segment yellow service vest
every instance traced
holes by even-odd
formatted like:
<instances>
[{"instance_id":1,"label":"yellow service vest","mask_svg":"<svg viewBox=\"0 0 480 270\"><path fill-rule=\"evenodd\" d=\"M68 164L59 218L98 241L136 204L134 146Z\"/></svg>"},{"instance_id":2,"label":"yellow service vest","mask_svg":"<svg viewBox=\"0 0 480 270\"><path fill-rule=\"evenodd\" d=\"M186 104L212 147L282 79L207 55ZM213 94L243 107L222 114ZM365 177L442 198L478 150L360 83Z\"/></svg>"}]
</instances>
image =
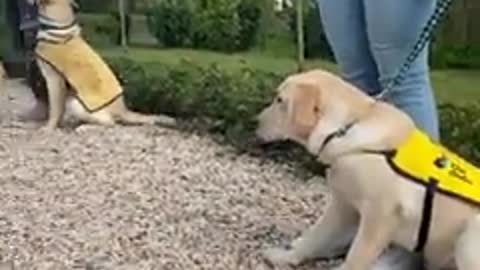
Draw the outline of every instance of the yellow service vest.
<instances>
[{"instance_id":1,"label":"yellow service vest","mask_svg":"<svg viewBox=\"0 0 480 270\"><path fill-rule=\"evenodd\" d=\"M434 142L424 133L416 129L408 139L395 150L388 158L390 164L396 172L418 183L427 185L433 181L437 182L437 191L480 206L480 169L478 168L444 147Z\"/></svg>"},{"instance_id":2,"label":"yellow service vest","mask_svg":"<svg viewBox=\"0 0 480 270\"><path fill-rule=\"evenodd\" d=\"M35 51L36 55L53 66L56 70L62 74L72 87L75 92L78 99L89 112L96 112L107 106L121 96L123 92L122 86L108 65L98 53L80 36L76 36L64 43L53 43L45 41L39 41Z\"/></svg>"}]
</instances>

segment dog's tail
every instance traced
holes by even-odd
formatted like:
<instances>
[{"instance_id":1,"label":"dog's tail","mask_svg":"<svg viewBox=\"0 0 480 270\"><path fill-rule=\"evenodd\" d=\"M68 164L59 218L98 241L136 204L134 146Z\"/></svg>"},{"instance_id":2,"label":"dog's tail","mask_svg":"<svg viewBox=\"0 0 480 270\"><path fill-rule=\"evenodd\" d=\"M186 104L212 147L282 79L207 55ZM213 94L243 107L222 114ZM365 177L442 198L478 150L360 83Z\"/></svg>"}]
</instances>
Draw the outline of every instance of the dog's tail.
<instances>
[{"instance_id":1,"label":"dog's tail","mask_svg":"<svg viewBox=\"0 0 480 270\"><path fill-rule=\"evenodd\" d=\"M156 125L164 127L173 128L177 126L177 122L174 118L164 115L148 115L135 112L128 110L124 110L119 116L121 121L127 124L137 124Z\"/></svg>"}]
</instances>

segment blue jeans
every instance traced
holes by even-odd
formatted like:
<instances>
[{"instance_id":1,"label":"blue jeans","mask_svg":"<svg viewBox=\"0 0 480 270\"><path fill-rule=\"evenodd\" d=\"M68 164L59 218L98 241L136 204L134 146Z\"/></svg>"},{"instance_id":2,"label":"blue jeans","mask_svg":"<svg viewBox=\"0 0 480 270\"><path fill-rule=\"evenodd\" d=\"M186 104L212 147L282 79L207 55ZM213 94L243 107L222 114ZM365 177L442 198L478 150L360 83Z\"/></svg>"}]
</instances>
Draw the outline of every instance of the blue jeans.
<instances>
[{"instance_id":1,"label":"blue jeans","mask_svg":"<svg viewBox=\"0 0 480 270\"><path fill-rule=\"evenodd\" d=\"M382 83L394 77L415 43L423 27L433 11L436 0L316 0L319 6L323 25L328 40L345 79L371 95L378 93L382 90ZM425 131L434 139L439 140L439 128L437 110L429 76L428 55L428 50L426 48L411 67L402 84L395 88L387 97L391 102L411 116L419 128Z\"/></svg>"}]
</instances>

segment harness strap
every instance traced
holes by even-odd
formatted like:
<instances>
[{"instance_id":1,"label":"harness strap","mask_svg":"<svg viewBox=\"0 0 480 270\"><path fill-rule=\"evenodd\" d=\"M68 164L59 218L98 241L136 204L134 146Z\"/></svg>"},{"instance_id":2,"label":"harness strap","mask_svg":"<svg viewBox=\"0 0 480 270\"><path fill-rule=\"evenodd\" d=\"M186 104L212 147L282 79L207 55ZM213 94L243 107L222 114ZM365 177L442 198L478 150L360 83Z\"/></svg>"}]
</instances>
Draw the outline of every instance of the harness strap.
<instances>
[{"instance_id":1,"label":"harness strap","mask_svg":"<svg viewBox=\"0 0 480 270\"><path fill-rule=\"evenodd\" d=\"M432 215L435 194L437 193L439 181L430 177L428 184L425 187L425 195L423 203L422 216L421 222L417 237L417 243L414 249L414 253L422 254L429 237ZM395 156L396 152L395 150L385 151L368 150L364 150L363 153L372 154L382 155L386 157L387 162L392 168L394 172L405 178L411 178L409 175L404 173L391 162L390 159Z\"/></svg>"},{"instance_id":2,"label":"harness strap","mask_svg":"<svg viewBox=\"0 0 480 270\"><path fill-rule=\"evenodd\" d=\"M428 240L430 230L432 214L435 193L437 192L438 181L434 179L431 179L426 187L426 190L424 200L422 218L420 228L418 234L417 240L417 244L413 252L419 253L423 253L424 248Z\"/></svg>"},{"instance_id":3,"label":"harness strap","mask_svg":"<svg viewBox=\"0 0 480 270\"><path fill-rule=\"evenodd\" d=\"M423 203L422 217L420 226L417 237L417 243L414 249L414 253L422 254L429 237L435 195L438 190L438 181L432 178L425 187L425 195ZM391 157L395 155L396 151L394 150L368 150L367 149L359 152L366 154L381 155L386 157L388 161ZM395 167L394 168L392 162L388 162L395 172L401 176L409 178L409 176L405 175ZM332 138L337 137L332 135L333 136L328 136L325 142L329 138L334 139ZM328 168L331 165L327 164Z\"/></svg>"}]
</instances>

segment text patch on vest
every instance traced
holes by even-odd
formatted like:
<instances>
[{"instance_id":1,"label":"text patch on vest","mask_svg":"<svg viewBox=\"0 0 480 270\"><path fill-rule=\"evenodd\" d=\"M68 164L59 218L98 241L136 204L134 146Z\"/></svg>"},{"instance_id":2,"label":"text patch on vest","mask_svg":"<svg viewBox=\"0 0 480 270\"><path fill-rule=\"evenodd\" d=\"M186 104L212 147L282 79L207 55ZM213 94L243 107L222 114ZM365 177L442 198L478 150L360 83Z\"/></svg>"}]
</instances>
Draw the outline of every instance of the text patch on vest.
<instances>
[{"instance_id":1,"label":"text patch on vest","mask_svg":"<svg viewBox=\"0 0 480 270\"><path fill-rule=\"evenodd\" d=\"M405 142L398 147L394 153L388 157L389 163L398 173L415 182L426 185L432 181L437 181L437 190L443 193L466 201L480 206L480 169L441 145L434 142L424 133L419 130L415 130Z\"/></svg>"}]
</instances>

